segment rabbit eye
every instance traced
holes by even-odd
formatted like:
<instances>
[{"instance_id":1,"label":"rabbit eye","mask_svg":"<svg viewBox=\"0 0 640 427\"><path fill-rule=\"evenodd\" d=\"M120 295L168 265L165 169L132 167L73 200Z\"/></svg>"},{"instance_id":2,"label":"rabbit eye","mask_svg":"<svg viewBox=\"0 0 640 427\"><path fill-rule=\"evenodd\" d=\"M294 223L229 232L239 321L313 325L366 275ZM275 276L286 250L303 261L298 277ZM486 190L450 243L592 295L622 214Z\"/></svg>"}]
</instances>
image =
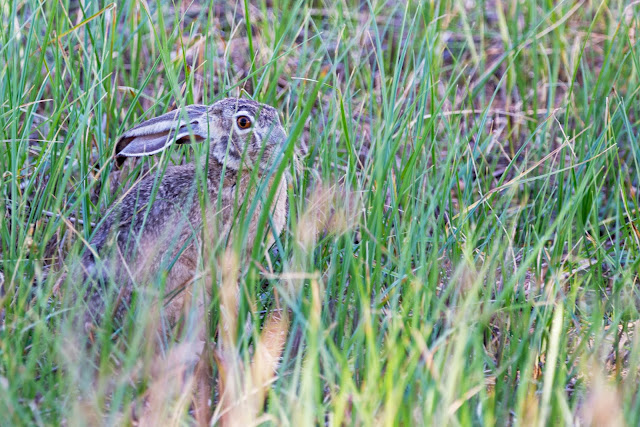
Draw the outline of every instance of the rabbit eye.
<instances>
[{"instance_id":1,"label":"rabbit eye","mask_svg":"<svg viewBox=\"0 0 640 427\"><path fill-rule=\"evenodd\" d=\"M239 129L248 129L252 126L251 119L247 116L240 116L236 118L236 123Z\"/></svg>"}]
</instances>

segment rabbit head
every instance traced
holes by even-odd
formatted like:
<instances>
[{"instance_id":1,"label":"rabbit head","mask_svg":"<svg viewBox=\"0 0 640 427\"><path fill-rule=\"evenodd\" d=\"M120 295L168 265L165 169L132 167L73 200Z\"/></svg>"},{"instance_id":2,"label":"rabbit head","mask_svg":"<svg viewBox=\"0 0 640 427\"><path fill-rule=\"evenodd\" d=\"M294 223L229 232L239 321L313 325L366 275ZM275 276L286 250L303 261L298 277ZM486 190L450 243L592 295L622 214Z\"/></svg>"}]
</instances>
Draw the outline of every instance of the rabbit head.
<instances>
[{"instance_id":1,"label":"rabbit head","mask_svg":"<svg viewBox=\"0 0 640 427\"><path fill-rule=\"evenodd\" d=\"M117 166L121 165L127 157L137 157L151 155L162 151L174 143L178 144L209 141L210 146L210 156L231 170L238 170L242 161L250 167L257 165L264 170L288 138L280 122L277 112L273 107L250 100L233 98L227 98L216 102L210 106L200 105L191 105L146 121L125 132L117 143L115 152Z\"/></svg>"}]
</instances>

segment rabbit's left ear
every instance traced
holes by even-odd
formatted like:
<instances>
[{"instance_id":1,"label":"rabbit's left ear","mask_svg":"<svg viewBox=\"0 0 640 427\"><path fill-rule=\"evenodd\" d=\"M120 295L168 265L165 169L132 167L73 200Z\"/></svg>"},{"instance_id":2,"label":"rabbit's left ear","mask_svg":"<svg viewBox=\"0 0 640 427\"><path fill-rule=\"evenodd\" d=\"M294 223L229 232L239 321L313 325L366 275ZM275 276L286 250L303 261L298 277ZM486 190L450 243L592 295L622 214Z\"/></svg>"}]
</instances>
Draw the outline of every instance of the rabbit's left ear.
<instances>
[{"instance_id":1,"label":"rabbit's left ear","mask_svg":"<svg viewBox=\"0 0 640 427\"><path fill-rule=\"evenodd\" d=\"M162 151L174 142L179 144L191 142L192 136L196 142L207 140L206 129L203 131L201 124L202 119L206 119L208 107L203 105L190 105L181 110L176 110L146 121L125 132L118 141L115 148L116 164L118 168L123 164L127 157L138 157L151 155Z\"/></svg>"}]
</instances>

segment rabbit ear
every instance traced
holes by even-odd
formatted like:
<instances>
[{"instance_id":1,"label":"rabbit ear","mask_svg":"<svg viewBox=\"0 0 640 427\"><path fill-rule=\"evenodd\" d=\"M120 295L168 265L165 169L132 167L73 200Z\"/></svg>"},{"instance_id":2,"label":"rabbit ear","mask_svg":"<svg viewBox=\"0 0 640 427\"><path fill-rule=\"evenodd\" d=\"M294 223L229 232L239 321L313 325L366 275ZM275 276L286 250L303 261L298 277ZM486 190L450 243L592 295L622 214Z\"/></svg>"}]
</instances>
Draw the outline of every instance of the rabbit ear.
<instances>
[{"instance_id":1,"label":"rabbit ear","mask_svg":"<svg viewBox=\"0 0 640 427\"><path fill-rule=\"evenodd\" d=\"M191 136L197 141L203 141L208 138L206 130L199 124L202 118L206 119L208 107L203 105L191 105L148 120L125 132L118 141L115 148L116 164L119 168L123 164L127 157L138 157L151 155L162 151L174 142L179 143L191 143Z\"/></svg>"}]
</instances>

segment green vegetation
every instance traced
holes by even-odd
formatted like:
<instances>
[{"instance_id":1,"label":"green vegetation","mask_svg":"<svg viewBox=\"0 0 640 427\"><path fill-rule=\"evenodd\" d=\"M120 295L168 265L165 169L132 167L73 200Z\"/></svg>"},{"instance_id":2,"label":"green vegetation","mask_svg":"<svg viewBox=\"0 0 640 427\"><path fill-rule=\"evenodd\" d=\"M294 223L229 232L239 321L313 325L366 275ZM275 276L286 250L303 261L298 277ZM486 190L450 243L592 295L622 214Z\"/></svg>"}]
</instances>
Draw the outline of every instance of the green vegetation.
<instances>
[{"instance_id":1,"label":"green vegetation","mask_svg":"<svg viewBox=\"0 0 640 427\"><path fill-rule=\"evenodd\" d=\"M267 258L255 247L253 262L240 262L238 315L226 339L235 356L214 362L211 382L215 385L222 369L237 383L236 398L252 393L248 365L259 351L272 312L286 313L275 327L285 329L286 341L275 376L262 373L269 381L265 403L243 413L265 423L301 425L374 425L571 424L579 421L640 423L640 358L638 273L640 269L639 170L640 5L622 1L362 1L170 2L34 1L0 1L0 240L4 281L0 302L0 424L133 423L149 406L162 423L189 424L195 420L188 382L192 366L181 360L180 331L158 346L155 312L144 289L158 289L157 284L144 284L123 327L108 325L97 334L100 345L86 349L68 321L84 302L72 302L72 290L81 287L67 276L107 208L144 173L162 173L166 164L191 161L205 154L205 146L182 147L115 171L112 155L117 135L142 120L191 103L209 104L225 96L250 97L278 108L296 149L284 155L290 195L288 225ZM224 295L223 248L212 248L212 255L202 266L214 279L210 334L217 341ZM245 400L221 406L218 386L211 394L215 422L248 406ZM193 286L205 286L205 275Z\"/></svg>"}]
</instances>

